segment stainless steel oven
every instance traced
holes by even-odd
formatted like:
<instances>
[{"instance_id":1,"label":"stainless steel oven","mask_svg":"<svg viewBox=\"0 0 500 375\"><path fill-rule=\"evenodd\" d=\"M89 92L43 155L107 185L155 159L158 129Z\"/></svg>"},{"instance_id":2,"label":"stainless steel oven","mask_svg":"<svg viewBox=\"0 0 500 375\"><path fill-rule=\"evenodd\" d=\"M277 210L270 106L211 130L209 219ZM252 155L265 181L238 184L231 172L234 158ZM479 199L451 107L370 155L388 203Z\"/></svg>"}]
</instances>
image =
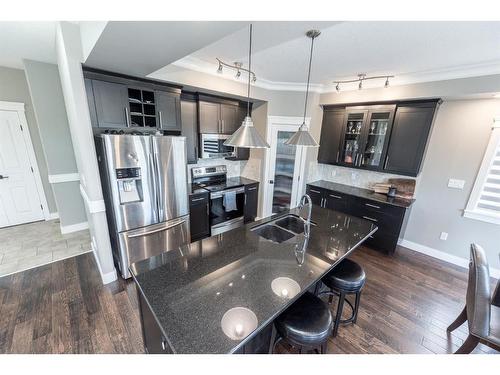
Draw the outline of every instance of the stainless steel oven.
<instances>
[{"instance_id":1,"label":"stainless steel oven","mask_svg":"<svg viewBox=\"0 0 500 375\"><path fill-rule=\"evenodd\" d=\"M210 193L210 215L211 235L219 234L243 225L244 221L245 191L244 187L242 185L241 187L231 188Z\"/></svg>"},{"instance_id":2,"label":"stainless steel oven","mask_svg":"<svg viewBox=\"0 0 500 375\"><path fill-rule=\"evenodd\" d=\"M230 135L224 134L201 134L201 147L202 153L201 157L207 159L214 158L233 157L236 155L234 147L230 146L225 146L224 143Z\"/></svg>"}]
</instances>

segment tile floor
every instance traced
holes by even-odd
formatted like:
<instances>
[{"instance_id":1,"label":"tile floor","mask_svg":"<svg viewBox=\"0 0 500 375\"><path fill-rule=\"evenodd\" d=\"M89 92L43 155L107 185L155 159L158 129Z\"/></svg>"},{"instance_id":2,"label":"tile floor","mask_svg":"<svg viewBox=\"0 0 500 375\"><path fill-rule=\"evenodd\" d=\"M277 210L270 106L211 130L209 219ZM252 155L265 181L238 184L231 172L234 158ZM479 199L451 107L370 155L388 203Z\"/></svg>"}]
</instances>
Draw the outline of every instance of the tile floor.
<instances>
[{"instance_id":1,"label":"tile floor","mask_svg":"<svg viewBox=\"0 0 500 375\"><path fill-rule=\"evenodd\" d=\"M0 229L0 277L13 273L40 266L55 261L82 254L91 250L89 230L86 230L63 235L60 233L60 225L59 220L52 220L26 224Z\"/></svg>"}]
</instances>

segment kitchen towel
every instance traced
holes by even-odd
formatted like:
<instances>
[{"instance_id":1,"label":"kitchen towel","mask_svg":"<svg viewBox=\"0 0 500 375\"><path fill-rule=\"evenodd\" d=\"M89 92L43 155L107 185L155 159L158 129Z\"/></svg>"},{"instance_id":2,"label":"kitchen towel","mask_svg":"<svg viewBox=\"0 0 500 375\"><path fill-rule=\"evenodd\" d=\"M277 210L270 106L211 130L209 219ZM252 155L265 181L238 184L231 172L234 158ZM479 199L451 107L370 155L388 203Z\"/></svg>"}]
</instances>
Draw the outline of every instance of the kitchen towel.
<instances>
[{"instance_id":1,"label":"kitchen towel","mask_svg":"<svg viewBox=\"0 0 500 375\"><path fill-rule=\"evenodd\" d=\"M223 205L226 212L237 210L236 197L236 193L237 192L233 191L232 192L228 192L224 193L223 198Z\"/></svg>"}]
</instances>

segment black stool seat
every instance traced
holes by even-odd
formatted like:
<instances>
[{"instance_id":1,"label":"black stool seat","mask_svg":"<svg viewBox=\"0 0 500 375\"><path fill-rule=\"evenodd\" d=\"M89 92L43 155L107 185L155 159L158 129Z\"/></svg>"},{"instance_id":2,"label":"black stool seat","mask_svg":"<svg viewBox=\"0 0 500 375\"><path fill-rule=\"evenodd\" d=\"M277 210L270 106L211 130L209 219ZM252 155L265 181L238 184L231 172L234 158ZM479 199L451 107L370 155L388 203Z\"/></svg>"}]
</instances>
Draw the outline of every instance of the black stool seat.
<instances>
[{"instance_id":1,"label":"black stool seat","mask_svg":"<svg viewBox=\"0 0 500 375\"><path fill-rule=\"evenodd\" d=\"M323 282L329 289L340 290L347 292L356 292L362 288L366 280L366 275L362 267L359 264L347 258L340 262L337 266L322 279Z\"/></svg>"},{"instance_id":2,"label":"black stool seat","mask_svg":"<svg viewBox=\"0 0 500 375\"><path fill-rule=\"evenodd\" d=\"M327 340L332 331L333 325L333 320L332 315L327 304L312 293L307 292L275 320L275 326L280 336L290 342L297 345L310 347L319 346Z\"/></svg>"}]
</instances>

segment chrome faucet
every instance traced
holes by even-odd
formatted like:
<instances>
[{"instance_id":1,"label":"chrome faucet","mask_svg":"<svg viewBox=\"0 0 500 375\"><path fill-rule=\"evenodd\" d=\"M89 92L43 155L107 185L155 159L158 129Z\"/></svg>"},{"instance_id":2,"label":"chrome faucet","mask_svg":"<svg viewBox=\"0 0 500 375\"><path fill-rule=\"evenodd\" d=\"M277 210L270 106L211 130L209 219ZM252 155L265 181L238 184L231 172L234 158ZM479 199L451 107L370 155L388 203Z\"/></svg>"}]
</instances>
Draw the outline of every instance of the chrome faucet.
<instances>
[{"instance_id":1,"label":"chrome faucet","mask_svg":"<svg viewBox=\"0 0 500 375\"><path fill-rule=\"evenodd\" d=\"M308 211L307 220L304 220L304 236L309 239L310 231L311 218L312 210L312 201L309 195L305 194L301 197L299 205L299 209L302 210L307 200L308 207Z\"/></svg>"}]
</instances>

